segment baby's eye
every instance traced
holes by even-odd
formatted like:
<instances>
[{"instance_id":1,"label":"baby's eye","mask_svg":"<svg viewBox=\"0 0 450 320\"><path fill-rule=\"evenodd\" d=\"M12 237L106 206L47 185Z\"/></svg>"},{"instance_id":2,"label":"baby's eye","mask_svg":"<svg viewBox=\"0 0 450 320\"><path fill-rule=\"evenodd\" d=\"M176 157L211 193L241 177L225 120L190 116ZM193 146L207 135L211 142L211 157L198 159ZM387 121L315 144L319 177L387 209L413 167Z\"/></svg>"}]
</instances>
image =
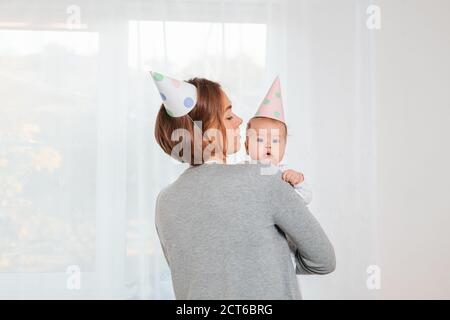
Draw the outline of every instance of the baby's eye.
<instances>
[{"instance_id":1,"label":"baby's eye","mask_svg":"<svg viewBox=\"0 0 450 320\"><path fill-rule=\"evenodd\" d=\"M229 120L232 120L233 118L234 117L230 116L225 119Z\"/></svg>"},{"instance_id":2,"label":"baby's eye","mask_svg":"<svg viewBox=\"0 0 450 320\"><path fill-rule=\"evenodd\" d=\"M279 143L279 139L273 139L273 143Z\"/></svg>"},{"instance_id":3,"label":"baby's eye","mask_svg":"<svg viewBox=\"0 0 450 320\"><path fill-rule=\"evenodd\" d=\"M261 142L260 143L264 141L264 139L259 137L257 138L257 142Z\"/></svg>"}]
</instances>

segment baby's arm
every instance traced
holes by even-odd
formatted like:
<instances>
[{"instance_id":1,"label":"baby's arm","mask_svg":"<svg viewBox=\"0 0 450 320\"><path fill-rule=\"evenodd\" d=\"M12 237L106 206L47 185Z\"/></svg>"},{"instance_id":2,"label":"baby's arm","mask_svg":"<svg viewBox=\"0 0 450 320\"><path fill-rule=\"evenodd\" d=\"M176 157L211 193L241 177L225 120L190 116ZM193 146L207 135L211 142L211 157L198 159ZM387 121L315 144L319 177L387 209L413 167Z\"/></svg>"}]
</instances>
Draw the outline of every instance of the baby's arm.
<instances>
[{"instance_id":1,"label":"baby's arm","mask_svg":"<svg viewBox=\"0 0 450 320\"><path fill-rule=\"evenodd\" d=\"M312 192L309 186L304 181L304 177L302 173L291 169L288 169L283 172L282 176L283 180L289 183L294 187L296 192L301 196L307 205L312 201Z\"/></svg>"}]
</instances>

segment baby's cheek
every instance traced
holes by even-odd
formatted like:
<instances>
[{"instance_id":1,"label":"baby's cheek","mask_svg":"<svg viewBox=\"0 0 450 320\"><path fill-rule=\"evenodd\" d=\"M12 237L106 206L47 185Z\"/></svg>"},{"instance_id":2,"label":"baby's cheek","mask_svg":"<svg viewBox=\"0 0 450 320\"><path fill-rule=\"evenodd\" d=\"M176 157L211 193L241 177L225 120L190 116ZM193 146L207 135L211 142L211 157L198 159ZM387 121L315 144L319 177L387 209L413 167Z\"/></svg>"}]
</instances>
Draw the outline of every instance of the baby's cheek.
<instances>
[{"instance_id":1,"label":"baby's cheek","mask_svg":"<svg viewBox=\"0 0 450 320\"><path fill-rule=\"evenodd\" d=\"M279 161L281 157L282 153L283 145L282 143L275 143L273 144L271 149L273 158L277 159Z\"/></svg>"},{"instance_id":2,"label":"baby's cheek","mask_svg":"<svg viewBox=\"0 0 450 320\"><path fill-rule=\"evenodd\" d=\"M285 142L283 143L284 142L280 143L277 153L278 162L281 162L283 157L284 157L285 148L286 144Z\"/></svg>"},{"instance_id":3,"label":"baby's cheek","mask_svg":"<svg viewBox=\"0 0 450 320\"><path fill-rule=\"evenodd\" d=\"M251 158L255 160L257 160L260 158L260 154L262 153L256 140L254 141L249 140L248 147L248 152Z\"/></svg>"},{"instance_id":4,"label":"baby's cheek","mask_svg":"<svg viewBox=\"0 0 450 320\"><path fill-rule=\"evenodd\" d=\"M273 161L275 165L279 163L280 161L280 157L278 152L272 152L272 155Z\"/></svg>"}]
</instances>

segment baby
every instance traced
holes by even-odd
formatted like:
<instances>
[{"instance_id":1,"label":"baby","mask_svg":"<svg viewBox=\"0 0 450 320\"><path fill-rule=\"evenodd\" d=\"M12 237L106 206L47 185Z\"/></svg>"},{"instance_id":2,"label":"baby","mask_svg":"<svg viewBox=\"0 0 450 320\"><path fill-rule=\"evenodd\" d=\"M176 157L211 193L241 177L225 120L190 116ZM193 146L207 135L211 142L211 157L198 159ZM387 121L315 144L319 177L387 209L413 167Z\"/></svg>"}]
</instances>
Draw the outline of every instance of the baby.
<instances>
[{"instance_id":1,"label":"baby","mask_svg":"<svg viewBox=\"0 0 450 320\"><path fill-rule=\"evenodd\" d=\"M283 172L282 175L283 180L291 184L307 205L312 201L312 193L308 186L304 181L304 175L300 172L291 169L287 169L286 165L281 163L284 156L287 139L287 127L283 122L271 118L261 117L254 117L247 123L247 131L245 144L246 152L250 159L268 163L278 167Z\"/></svg>"},{"instance_id":2,"label":"baby","mask_svg":"<svg viewBox=\"0 0 450 320\"><path fill-rule=\"evenodd\" d=\"M288 168L282 162L286 148L287 136L287 128L284 117L284 113L281 95L281 90L279 78L277 77L259 108L254 117L250 119L247 125L245 146L248 157L252 160L271 164L282 171L282 179L293 186L295 190L307 205L312 201L312 193L309 187L304 181L304 177L302 173ZM285 235L291 252L291 258L295 269L296 267L296 258L295 260L296 249L295 245L289 237Z\"/></svg>"},{"instance_id":3,"label":"baby","mask_svg":"<svg viewBox=\"0 0 450 320\"><path fill-rule=\"evenodd\" d=\"M269 163L282 171L282 176L283 180L291 184L307 205L312 201L312 193L309 187L304 181L304 177L302 173L291 169L287 169L286 165L282 164L286 146L287 138L287 126L285 122L283 106L281 96L281 90L278 76L274 81L266 96L257 111L254 117L250 119L247 125L245 146L247 154L251 160Z\"/></svg>"}]
</instances>

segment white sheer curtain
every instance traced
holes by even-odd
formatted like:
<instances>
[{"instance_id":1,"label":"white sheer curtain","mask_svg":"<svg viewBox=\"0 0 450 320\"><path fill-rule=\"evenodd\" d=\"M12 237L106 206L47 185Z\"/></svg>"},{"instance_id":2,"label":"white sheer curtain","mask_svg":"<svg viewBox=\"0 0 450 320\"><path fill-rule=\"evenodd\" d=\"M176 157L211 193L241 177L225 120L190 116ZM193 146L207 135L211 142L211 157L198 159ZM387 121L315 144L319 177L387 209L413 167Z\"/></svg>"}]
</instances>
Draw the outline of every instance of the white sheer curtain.
<instances>
[{"instance_id":1,"label":"white sheer curtain","mask_svg":"<svg viewBox=\"0 0 450 320\"><path fill-rule=\"evenodd\" d=\"M160 99L147 71L154 70L184 79L197 75L219 81L232 100L235 111L246 120L252 115L274 77L280 75L289 130L286 164L303 172L313 188L314 198L310 206L333 242L337 256L337 269L332 275L299 277L304 298L373 298L377 295L366 287L367 266L379 263L376 245L376 187L373 94L373 73L372 40L365 23L368 0L241 1L136 1L10 1L0 0L0 176L0 298L80 298L173 299L169 268L165 262L154 227L154 203L159 190L175 179L185 168L162 153L153 138L153 127ZM242 151L229 161L239 161Z\"/></svg>"}]
</instances>

